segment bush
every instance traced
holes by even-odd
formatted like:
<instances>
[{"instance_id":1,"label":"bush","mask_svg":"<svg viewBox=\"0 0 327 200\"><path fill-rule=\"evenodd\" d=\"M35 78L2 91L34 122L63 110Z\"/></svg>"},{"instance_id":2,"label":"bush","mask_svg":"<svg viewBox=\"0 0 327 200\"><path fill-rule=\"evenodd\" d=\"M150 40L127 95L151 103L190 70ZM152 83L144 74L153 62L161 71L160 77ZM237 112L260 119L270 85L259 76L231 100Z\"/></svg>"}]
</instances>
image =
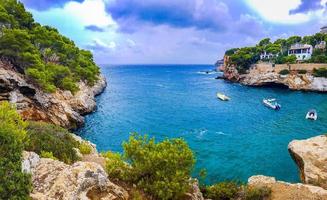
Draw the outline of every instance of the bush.
<instances>
[{"instance_id":1,"label":"bush","mask_svg":"<svg viewBox=\"0 0 327 200\"><path fill-rule=\"evenodd\" d=\"M0 105L0 199L29 199L29 194L32 188L30 175L22 172L22 167L21 163L22 159L22 154L23 146L22 141L25 137L26 133L25 128L27 124L24 122L14 108L7 102L2 102Z\"/></svg>"},{"instance_id":2,"label":"bush","mask_svg":"<svg viewBox=\"0 0 327 200\"><path fill-rule=\"evenodd\" d=\"M205 198L216 200L226 200L235 199L239 196L240 186L240 185L235 182L229 181L225 182L218 183L210 186L205 187L202 192Z\"/></svg>"},{"instance_id":3,"label":"bush","mask_svg":"<svg viewBox=\"0 0 327 200\"><path fill-rule=\"evenodd\" d=\"M248 186L245 191L245 200L268 200L271 195L271 189L267 187L250 187Z\"/></svg>"},{"instance_id":4,"label":"bush","mask_svg":"<svg viewBox=\"0 0 327 200\"><path fill-rule=\"evenodd\" d=\"M55 157L54 157L52 152L41 151L40 157L41 156L43 158L49 158L55 160L59 160Z\"/></svg>"},{"instance_id":5,"label":"bush","mask_svg":"<svg viewBox=\"0 0 327 200\"><path fill-rule=\"evenodd\" d=\"M321 68L319 69L314 69L313 71L313 75L316 77L323 77L327 78L327 69L325 68Z\"/></svg>"},{"instance_id":6,"label":"bush","mask_svg":"<svg viewBox=\"0 0 327 200\"><path fill-rule=\"evenodd\" d=\"M305 70L298 70L298 73L301 74L306 74L308 72Z\"/></svg>"},{"instance_id":7,"label":"bush","mask_svg":"<svg viewBox=\"0 0 327 200\"><path fill-rule=\"evenodd\" d=\"M81 142L79 145L78 149L80 150L80 153L85 154L90 154L92 151L92 149L90 145L86 142Z\"/></svg>"},{"instance_id":8,"label":"bush","mask_svg":"<svg viewBox=\"0 0 327 200\"><path fill-rule=\"evenodd\" d=\"M76 152L73 148L78 148L80 143L76 141L67 130L55 125L50 124L42 122L30 122L27 129L27 136L25 140L25 149L29 151L33 151L37 153L37 154L41 154L42 151L47 152L52 152L53 156L66 163L71 164L79 159Z\"/></svg>"},{"instance_id":9,"label":"bush","mask_svg":"<svg viewBox=\"0 0 327 200\"><path fill-rule=\"evenodd\" d=\"M287 75L291 72L289 70L285 69L282 70L278 73L281 75Z\"/></svg>"},{"instance_id":10,"label":"bush","mask_svg":"<svg viewBox=\"0 0 327 200\"><path fill-rule=\"evenodd\" d=\"M123 143L124 152L121 158L120 154L107 153L106 157L108 158L107 165L107 171L111 176L122 177L129 182L135 184L156 199L179 199L185 192L189 190L190 184L190 175L194 165L195 160L192 152L184 140L178 139L165 140L156 144L154 138L150 139L146 136L143 137L136 134L130 136L129 141ZM126 161L131 165L126 168L124 163ZM118 166L118 168L123 170L117 170L112 166Z\"/></svg>"},{"instance_id":11,"label":"bush","mask_svg":"<svg viewBox=\"0 0 327 200\"><path fill-rule=\"evenodd\" d=\"M129 178L129 167L127 163L123 161L121 154L108 151L108 152L101 154L107 159L106 162L106 167L105 167L109 177L127 181Z\"/></svg>"}]
</instances>

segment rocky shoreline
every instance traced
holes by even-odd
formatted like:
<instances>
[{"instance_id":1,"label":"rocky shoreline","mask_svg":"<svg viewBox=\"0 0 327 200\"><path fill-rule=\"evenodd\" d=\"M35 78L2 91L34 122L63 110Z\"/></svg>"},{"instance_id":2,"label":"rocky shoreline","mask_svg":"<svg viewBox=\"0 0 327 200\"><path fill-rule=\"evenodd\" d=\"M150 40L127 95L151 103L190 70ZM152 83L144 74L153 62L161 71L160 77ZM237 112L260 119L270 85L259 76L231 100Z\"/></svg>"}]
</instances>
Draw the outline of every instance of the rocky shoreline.
<instances>
[{"instance_id":1,"label":"rocky shoreline","mask_svg":"<svg viewBox=\"0 0 327 200\"><path fill-rule=\"evenodd\" d=\"M100 75L98 80L92 87L83 82L78 82L79 91L74 95L69 91L58 90L54 93L46 93L26 79L24 75L16 72L8 67L2 66L0 61L0 100L2 101L6 100L16 105L18 111L25 120L43 121L48 122L70 129L78 128L80 126L84 124L84 118L83 116L95 110L96 107L95 96L103 92L107 84L104 76Z\"/></svg>"},{"instance_id":2,"label":"rocky shoreline","mask_svg":"<svg viewBox=\"0 0 327 200\"><path fill-rule=\"evenodd\" d=\"M244 85L251 86L276 86L285 87L291 90L297 90L319 92L327 92L327 78L313 76L311 71L307 71L306 73L302 74L295 70L289 72L289 74L281 75L280 70L275 67L271 64L260 64L254 65L248 70L244 73L239 73L236 66L230 63L227 56L225 59L224 65L220 67L219 71L223 71L223 78L230 81L234 82L238 82Z\"/></svg>"}]
</instances>

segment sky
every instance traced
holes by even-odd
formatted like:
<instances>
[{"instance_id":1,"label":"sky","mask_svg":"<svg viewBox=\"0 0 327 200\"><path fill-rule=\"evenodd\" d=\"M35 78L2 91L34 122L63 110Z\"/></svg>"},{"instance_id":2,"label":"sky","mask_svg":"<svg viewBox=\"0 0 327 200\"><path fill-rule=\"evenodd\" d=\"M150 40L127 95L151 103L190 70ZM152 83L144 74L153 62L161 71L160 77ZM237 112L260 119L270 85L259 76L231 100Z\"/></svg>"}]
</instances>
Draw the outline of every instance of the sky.
<instances>
[{"instance_id":1,"label":"sky","mask_svg":"<svg viewBox=\"0 0 327 200\"><path fill-rule=\"evenodd\" d=\"M61 33L74 41L79 47L92 51L97 64L212 64L223 57L225 51L230 48L254 45L263 38L269 37L273 39L284 38L294 35L309 35L318 32L323 25L327 25L327 0L54 0L20 0L33 15L36 21L44 25L49 25L58 29Z\"/></svg>"}]
</instances>

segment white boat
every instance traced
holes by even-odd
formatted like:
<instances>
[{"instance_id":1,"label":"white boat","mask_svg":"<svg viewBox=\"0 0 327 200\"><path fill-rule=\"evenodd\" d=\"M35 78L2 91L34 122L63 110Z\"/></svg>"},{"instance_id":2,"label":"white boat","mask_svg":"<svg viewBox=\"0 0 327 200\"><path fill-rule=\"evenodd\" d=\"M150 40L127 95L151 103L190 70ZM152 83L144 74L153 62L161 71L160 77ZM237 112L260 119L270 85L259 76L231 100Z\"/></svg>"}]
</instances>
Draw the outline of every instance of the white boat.
<instances>
[{"instance_id":1,"label":"white boat","mask_svg":"<svg viewBox=\"0 0 327 200\"><path fill-rule=\"evenodd\" d=\"M221 93L217 93L217 98L223 101L229 101L230 99L231 98Z\"/></svg>"},{"instance_id":2,"label":"white boat","mask_svg":"<svg viewBox=\"0 0 327 200\"><path fill-rule=\"evenodd\" d=\"M281 105L277 103L276 99L263 99L263 104L269 108L273 109L274 110L279 110L281 107Z\"/></svg>"},{"instance_id":3,"label":"white boat","mask_svg":"<svg viewBox=\"0 0 327 200\"><path fill-rule=\"evenodd\" d=\"M306 119L315 120L317 120L318 115L317 117L317 111L313 109L312 109L308 111L306 115Z\"/></svg>"}]
</instances>

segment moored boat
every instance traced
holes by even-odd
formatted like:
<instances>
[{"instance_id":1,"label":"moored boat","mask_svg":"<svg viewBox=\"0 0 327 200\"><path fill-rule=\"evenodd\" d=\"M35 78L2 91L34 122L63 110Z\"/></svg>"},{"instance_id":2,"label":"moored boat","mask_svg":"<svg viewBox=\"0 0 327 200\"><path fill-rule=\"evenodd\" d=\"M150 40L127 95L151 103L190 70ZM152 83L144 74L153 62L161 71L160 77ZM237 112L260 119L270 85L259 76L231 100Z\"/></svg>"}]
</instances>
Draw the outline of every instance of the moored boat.
<instances>
[{"instance_id":1,"label":"moored boat","mask_svg":"<svg viewBox=\"0 0 327 200\"><path fill-rule=\"evenodd\" d=\"M221 93L217 93L217 98L223 101L229 101L230 99L231 98Z\"/></svg>"},{"instance_id":2,"label":"moored boat","mask_svg":"<svg viewBox=\"0 0 327 200\"><path fill-rule=\"evenodd\" d=\"M280 110L281 106L282 105L278 104L276 99L263 99L263 103L265 106L274 110Z\"/></svg>"},{"instance_id":3,"label":"moored boat","mask_svg":"<svg viewBox=\"0 0 327 200\"><path fill-rule=\"evenodd\" d=\"M317 117L317 111L313 109L312 109L308 111L306 115L306 119L315 120L317 120L318 115Z\"/></svg>"}]
</instances>

